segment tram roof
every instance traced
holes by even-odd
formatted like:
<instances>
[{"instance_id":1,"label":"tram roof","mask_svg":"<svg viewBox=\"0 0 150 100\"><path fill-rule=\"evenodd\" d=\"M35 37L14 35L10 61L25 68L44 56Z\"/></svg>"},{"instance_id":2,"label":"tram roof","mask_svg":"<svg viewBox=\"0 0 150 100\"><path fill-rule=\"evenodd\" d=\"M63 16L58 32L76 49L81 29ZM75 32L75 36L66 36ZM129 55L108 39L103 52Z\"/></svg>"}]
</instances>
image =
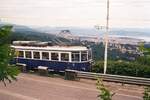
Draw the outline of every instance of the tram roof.
<instances>
[{"instance_id":1,"label":"tram roof","mask_svg":"<svg viewBox=\"0 0 150 100\"><path fill-rule=\"evenodd\" d=\"M27 46L16 46L12 45L11 47L16 49L27 50L40 50L53 51L84 51L88 50L88 48L84 46L49 46L41 47Z\"/></svg>"}]
</instances>

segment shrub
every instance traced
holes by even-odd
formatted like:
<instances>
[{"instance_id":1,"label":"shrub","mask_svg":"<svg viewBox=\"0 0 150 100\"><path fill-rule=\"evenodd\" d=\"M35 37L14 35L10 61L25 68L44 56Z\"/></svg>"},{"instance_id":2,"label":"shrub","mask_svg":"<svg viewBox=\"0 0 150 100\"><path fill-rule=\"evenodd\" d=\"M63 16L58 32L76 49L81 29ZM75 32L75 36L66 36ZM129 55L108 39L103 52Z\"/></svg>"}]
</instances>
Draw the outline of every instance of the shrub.
<instances>
[{"instance_id":1,"label":"shrub","mask_svg":"<svg viewBox=\"0 0 150 100\"><path fill-rule=\"evenodd\" d=\"M138 62L134 62L120 61L108 61L107 72L107 74L123 75L128 76L143 77L149 77L150 79L150 66L137 63ZM92 72L101 73L103 73L103 61L99 61L95 63L92 68Z\"/></svg>"}]
</instances>

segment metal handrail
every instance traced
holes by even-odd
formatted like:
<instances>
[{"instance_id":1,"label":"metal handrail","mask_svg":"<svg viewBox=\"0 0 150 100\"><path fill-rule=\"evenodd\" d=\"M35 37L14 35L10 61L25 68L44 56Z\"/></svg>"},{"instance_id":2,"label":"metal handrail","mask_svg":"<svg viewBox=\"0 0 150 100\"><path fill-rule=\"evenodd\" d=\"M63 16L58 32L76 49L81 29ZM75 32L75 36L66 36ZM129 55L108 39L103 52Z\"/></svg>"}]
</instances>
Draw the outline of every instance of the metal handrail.
<instances>
[{"instance_id":1,"label":"metal handrail","mask_svg":"<svg viewBox=\"0 0 150 100\"><path fill-rule=\"evenodd\" d=\"M135 77L127 76L116 75L106 74L97 73L87 72L80 71L74 70L68 70L67 68L66 72L71 72L76 73L78 79L79 78L94 79L98 79L96 78L100 77L105 81L114 82L128 84L142 85L146 86L150 86L150 78Z\"/></svg>"}]
</instances>

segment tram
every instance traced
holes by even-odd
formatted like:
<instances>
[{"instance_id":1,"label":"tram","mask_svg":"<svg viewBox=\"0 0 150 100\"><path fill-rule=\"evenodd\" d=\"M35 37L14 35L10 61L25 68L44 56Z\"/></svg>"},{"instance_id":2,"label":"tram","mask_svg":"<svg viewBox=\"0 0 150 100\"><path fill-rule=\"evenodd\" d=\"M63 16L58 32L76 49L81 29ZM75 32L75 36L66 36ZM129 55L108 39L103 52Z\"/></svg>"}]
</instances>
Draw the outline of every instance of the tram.
<instances>
[{"instance_id":1,"label":"tram","mask_svg":"<svg viewBox=\"0 0 150 100\"><path fill-rule=\"evenodd\" d=\"M83 46L60 46L48 45L48 43L46 42L28 41L14 41L12 46L11 47L15 49L16 53L16 57L15 57L13 62L16 64L17 63L25 64L28 70L32 69L36 69L40 66L44 66L48 68L49 71L57 71L61 72L65 71L65 69L77 70L82 71L89 71L91 70L92 54L91 49L87 47Z\"/></svg>"}]
</instances>

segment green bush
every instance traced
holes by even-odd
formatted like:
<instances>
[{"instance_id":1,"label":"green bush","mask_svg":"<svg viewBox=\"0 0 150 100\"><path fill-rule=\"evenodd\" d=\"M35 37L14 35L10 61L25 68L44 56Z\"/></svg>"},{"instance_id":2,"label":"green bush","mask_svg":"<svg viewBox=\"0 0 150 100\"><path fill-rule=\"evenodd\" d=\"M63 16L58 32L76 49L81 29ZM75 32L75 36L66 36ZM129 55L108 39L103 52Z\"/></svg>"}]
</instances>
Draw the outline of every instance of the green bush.
<instances>
[{"instance_id":1,"label":"green bush","mask_svg":"<svg viewBox=\"0 0 150 100\"><path fill-rule=\"evenodd\" d=\"M143 100L150 100L150 87L146 87L144 93Z\"/></svg>"},{"instance_id":2,"label":"green bush","mask_svg":"<svg viewBox=\"0 0 150 100\"><path fill-rule=\"evenodd\" d=\"M103 83L102 79L100 78L98 78L97 81L96 86L97 84L97 88L99 92L98 99L101 100L112 100L112 97L116 94L114 93L110 93L112 92L108 89L106 87Z\"/></svg>"},{"instance_id":3,"label":"green bush","mask_svg":"<svg viewBox=\"0 0 150 100\"><path fill-rule=\"evenodd\" d=\"M144 65L149 65L150 67L150 57L146 56L143 56L138 58L137 57L136 61L141 64Z\"/></svg>"},{"instance_id":4,"label":"green bush","mask_svg":"<svg viewBox=\"0 0 150 100\"><path fill-rule=\"evenodd\" d=\"M120 61L108 61L107 74L123 75L128 76L143 77L149 77L150 79L150 66L137 63L138 62L134 62ZM92 72L101 73L103 73L103 61L99 61L97 62L96 62L92 68Z\"/></svg>"}]
</instances>

